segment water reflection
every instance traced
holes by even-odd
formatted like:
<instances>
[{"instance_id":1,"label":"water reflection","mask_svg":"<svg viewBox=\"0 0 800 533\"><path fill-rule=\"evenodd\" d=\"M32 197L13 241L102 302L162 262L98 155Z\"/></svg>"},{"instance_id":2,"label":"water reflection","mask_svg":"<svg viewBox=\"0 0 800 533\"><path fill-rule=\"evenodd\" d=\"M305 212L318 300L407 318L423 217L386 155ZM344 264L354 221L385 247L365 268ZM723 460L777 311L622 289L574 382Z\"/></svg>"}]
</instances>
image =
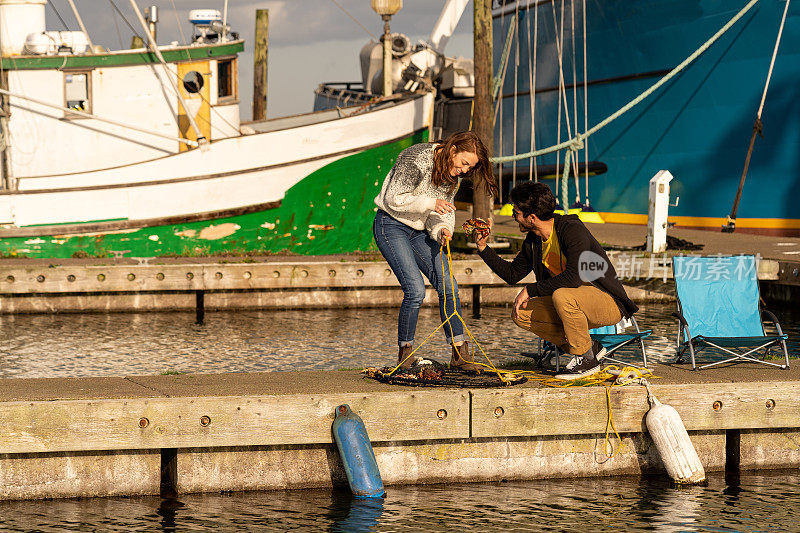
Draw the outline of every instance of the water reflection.
<instances>
[{"instance_id":1,"label":"water reflection","mask_svg":"<svg viewBox=\"0 0 800 533\"><path fill-rule=\"evenodd\" d=\"M679 487L668 485L666 480L644 488L643 493L654 493L653 487L661 485L662 491L652 498L652 512L648 518L649 523L656 531L675 532L697 529L701 505L706 492L704 487L700 486L690 487Z\"/></svg>"},{"instance_id":2,"label":"water reflection","mask_svg":"<svg viewBox=\"0 0 800 533\"><path fill-rule=\"evenodd\" d=\"M0 316L4 342L0 348L0 377L44 377L109 376L162 373L168 371L195 373L288 370L326 370L388 364L395 358L397 309L244 311L207 313L205 325L195 325L193 313L79 314ZM510 322L510 308L484 308L482 319L467 318L468 325L495 362L519 358L519 353L535 349L535 338ZM667 304L647 304L637 316L640 324L654 332L646 341L649 355L655 362L673 360L676 327L675 319L670 316L674 306ZM790 352L800 352L800 316L784 311L779 317L789 336ZM445 360L451 356L443 337L437 334L420 351L420 355ZM427 308L422 310L418 331L421 340L439 325L438 311Z\"/></svg>"},{"instance_id":3,"label":"water reflection","mask_svg":"<svg viewBox=\"0 0 800 533\"><path fill-rule=\"evenodd\" d=\"M162 500L156 513L157 515L161 517L161 525L164 532L169 533L176 531L176 520L177 512L185 505L173 497Z\"/></svg>"},{"instance_id":4,"label":"water reflection","mask_svg":"<svg viewBox=\"0 0 800 533\"><path fill-rule=\"evenodd\" d=\"M339 533L362 533L376 531L380 519L384 511L384 498L355 498L349 492L339 491L332 494L329 510L329 517L331 524L329 531Z\"/></svg>"},{"instance_id":5,"label":"water reflection","mask_svg":"<svg viewBox=\"0 0 800 533\"><path fill-rule=\"evenodd\" d=\"M799 472L745 473L740 478L740 492L734 496L727 494L724 474L711 473L708 486L677 488L664 478L636 477L496 483L389 487L386 499L355 499L342 491L316 490L180 495L176 501L156 497L104 498L42 502L0 502L0 531L152 531L156 532L255 531L371 531L392 532L474 530L484 532L529 531L756 531L763 530L794 531L800 514Z\"/></svg>"}]
</instances>

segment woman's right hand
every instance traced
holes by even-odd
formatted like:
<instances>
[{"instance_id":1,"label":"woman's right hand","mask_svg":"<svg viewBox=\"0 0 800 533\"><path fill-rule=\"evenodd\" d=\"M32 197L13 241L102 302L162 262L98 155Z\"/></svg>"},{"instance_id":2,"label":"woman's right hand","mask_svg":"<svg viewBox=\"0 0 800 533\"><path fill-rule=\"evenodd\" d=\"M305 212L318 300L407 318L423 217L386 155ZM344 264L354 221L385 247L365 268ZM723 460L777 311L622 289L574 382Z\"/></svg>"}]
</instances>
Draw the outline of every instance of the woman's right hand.
<instances>
[{"instance_id":1,"label":"woman's right hand","mask_svg":"<svg viewBox=\"0 0 800 533\"><path fill-rule=\"evenodd\" d=\"M435 203L434 211L439 214L442 215L453 212L457 209L454 204L445 200L437 199Z\"/></svg>"}]
</instances>

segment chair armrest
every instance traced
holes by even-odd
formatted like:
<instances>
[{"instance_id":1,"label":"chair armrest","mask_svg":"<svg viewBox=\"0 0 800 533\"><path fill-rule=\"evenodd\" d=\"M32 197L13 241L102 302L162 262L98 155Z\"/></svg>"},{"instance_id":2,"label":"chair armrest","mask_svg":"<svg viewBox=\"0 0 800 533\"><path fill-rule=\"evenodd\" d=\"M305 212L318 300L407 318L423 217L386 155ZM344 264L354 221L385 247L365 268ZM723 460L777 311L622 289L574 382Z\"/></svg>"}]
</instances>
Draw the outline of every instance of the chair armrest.
<instances>
[{"instance_id":1,"label":"chair armrest","mask_svg":"<svg viewBox=\"0 0 800 533\"><path fill-rule=\"evenodd\" d=\"M688 329L688 324L684 317L678 312L674 312L673 311L672 316L679 320L679 321L684 327Z\"/></svg>"},{"instance_id":2,"label":"chair armrest","mask_svg":"<svg viewBox=\"0 0 800 533\"><path fill-rule=\"evenodd\" d=\"M777 318L771 311L764 309L761 310L762 316L762 321L764 318L775 324L776 329L779 335L783 335L782 330Z\"/></svg>"}]
</instances>

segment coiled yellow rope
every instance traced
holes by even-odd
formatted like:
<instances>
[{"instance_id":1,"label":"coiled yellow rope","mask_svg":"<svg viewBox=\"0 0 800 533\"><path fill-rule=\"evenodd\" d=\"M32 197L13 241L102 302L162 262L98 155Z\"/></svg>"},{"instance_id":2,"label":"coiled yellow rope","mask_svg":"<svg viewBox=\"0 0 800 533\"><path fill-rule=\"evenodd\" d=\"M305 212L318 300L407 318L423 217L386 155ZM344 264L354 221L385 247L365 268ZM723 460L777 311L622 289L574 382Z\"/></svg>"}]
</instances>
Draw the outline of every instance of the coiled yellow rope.
<instances>
[{"instance_id":1,"label":"coiled yellow rope","mask_svg":"<svg viewBox=\"0 0 800 533\"><path fill-rule=\"evenodd\" d=\"M501 370L496 367L472 333L464 320L460 315L454 305L454 309L437 328L433 330L423 342L394 367L386 376L390 376L396 372L404 362L414 355L432 336L454 317L459 319L473 343L472 364L490 370L495 373L502 382L506 384L517 381L513 378L523 375L530 380L539 381L542 385L557 388L580 387L604 385L606 392L607 418L605 430L604 453L608 459L615 457L623 448L622 440L614 424L611 403L611 391L613 387L641 383L644 378L655 378L651 370L628 366L609 365L601 371L581 379L571 380L565 380L528 370ZM441 251L446 251L450 282L455 297L455 288L451 253L449 241L441 247ZM486 364L474 360L476 346L486 360ZM610 442L611 431L617 439L618 445L615 452ZM443 285L444 300L444 308L447 309L447 299L445 287ZM444 273L444 254L441 254L442 269Z\"/></svg>"},{"instance_id":2,"label":"coiled yellow rope","mask_svg":"<svg viewBox=\"0 0 800 533\"><path fill-rule=\"evenodd\" d=\"M515 376L523 373L530 379L546 380L550 377L530 371L509 371L501 370L496 367L472 333L469 329L466 323L459 313L454 304L454 309L452 313L446 317L444 321L416 348L401 361L386 375L390 376L396 372L404 362L410 358L438 331L447 323L455 317L461 322L466 332L473 343L472 361L474 365L493 371L503 383L507 384L514 380L507 377L509 375ZM449 241L441 247L441 251L446 252L450 283L455 297L455 285L453 275L452 258L449 243ZM475 347L479 350L486 360L487 364L478 361L474 361ZM446 287L444 285L446 280L442 280L443 286L444 301L443 305L445 310L447 307ZM442 272L444 272L444 252L440 256L442 264Z\"/></svg>"}]
</instances>

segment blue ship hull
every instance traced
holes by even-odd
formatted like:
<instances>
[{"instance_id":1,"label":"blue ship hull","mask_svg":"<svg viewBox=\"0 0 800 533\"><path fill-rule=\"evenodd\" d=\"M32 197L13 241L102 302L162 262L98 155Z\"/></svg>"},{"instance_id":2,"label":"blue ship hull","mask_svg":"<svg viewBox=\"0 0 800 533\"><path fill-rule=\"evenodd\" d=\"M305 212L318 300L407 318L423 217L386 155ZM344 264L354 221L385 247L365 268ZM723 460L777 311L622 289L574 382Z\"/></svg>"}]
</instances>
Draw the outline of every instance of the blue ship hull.
<instances>
[{"instance_id":1,"label":"blue ship hull","mask_svg":"<svg viewBox=\"0 0 800 533\"><path fill-rule=\"evenodd\" d=\"M606 221L645 223L648 210L648 181L662 168L672 172L671 197L680 197L679 206L670 208L670 218L683 226L719 228L731 211L785 5L783 0L761 0L704 54L646 100L587 140L588 160L605 163L609 171L589 178L588 195L592 208L604 214ZM585 132L584 99L588 95L588 127L594 126L641 93L688 56L745 6L747 0L586 0L588 90L584 94L583 1L576 0L508 2L494 10L494 68L502 74L502 52L511 20L516 17L516 28L501 90L502 100L496 119L495 155L507 155L530 152L533 125L537 150L567 139L563 95L559 112L559 71L556 24L561 25L563 4L563 68L569 119L575 136L575 109L577 105L577 130ZM757 137L738 213L737 230L789 234L800 234L800 85L800 4L791 4L762 115L763 139ZM536 45L535 113L531 115L530 76L534 41ZM538 157L535 166L563 162L563 153ZM576 201L575 180L570 177L568 202ZM580 201L586 203L585 180L580 177ZM516 162L517 171L530 168L530 159ZM556 132L561 114L561 139Z\"/></svg>"}]
</instances>

